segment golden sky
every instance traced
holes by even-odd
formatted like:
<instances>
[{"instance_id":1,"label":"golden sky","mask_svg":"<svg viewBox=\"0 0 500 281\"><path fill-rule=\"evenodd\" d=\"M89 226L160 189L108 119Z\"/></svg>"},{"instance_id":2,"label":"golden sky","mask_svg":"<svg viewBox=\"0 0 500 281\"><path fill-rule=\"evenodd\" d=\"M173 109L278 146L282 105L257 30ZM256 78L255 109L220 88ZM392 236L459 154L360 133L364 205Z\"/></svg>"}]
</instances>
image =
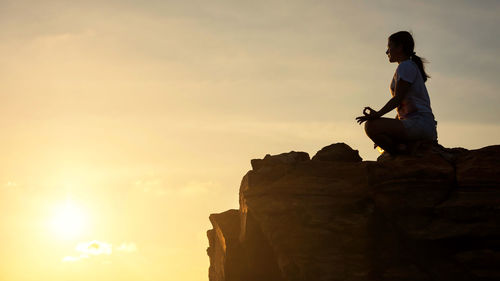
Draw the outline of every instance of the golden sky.
<instances>
[{"instance_id":1,"label":"golden sky","mask_svg":"<svg viewBox=\"0 0 500 281\"><path fill-rule=\"evenodd\" d=\"M448 147L461 146L471 149L500 143L499 87L499 1L328 1L46 1L0 0L0 129L0 281L48 280L120 280L208 280L208 266L206 230L211 228L207 215L238 207L238 189L242 176L251 168L250 159L294 150L308 152L311 156L324 146L337 142L345 142L357 149L365 160L375 160L378 153L355 120L365 105L379 110L390 97L389 85L397 65L389 63L385 54L388 35L399 30L411 30L415 37L417 54L429 60L426 69L432 77L426 83L438 125L439 142Z\"/></svg>"}]
</instances>

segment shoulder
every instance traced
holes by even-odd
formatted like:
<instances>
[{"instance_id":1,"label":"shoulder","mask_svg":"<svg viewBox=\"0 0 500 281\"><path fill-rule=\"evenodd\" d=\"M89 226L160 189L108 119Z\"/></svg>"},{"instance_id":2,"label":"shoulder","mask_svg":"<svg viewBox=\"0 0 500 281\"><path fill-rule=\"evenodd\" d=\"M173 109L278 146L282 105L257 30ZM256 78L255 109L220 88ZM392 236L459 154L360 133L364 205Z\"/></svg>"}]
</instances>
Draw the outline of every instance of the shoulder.
<instances>
[{"instance_id":1,"label":"shoulder","mask_svg":"<svg viewBox=\"0 0 500 281\"><path fill-rule=\"evenodd\" d=\"M417 67L415 63L414 61L413 63L413 61L409 59L401 62L400 63L397 68L399 69L402 68L415 68Z\"/></svg>"},{"instance_id":2,"label":"shoulder","mask_svg":"<svg viewBox=\"0 0 500 281\"><path fill-rule=\"evenodd\" d=\"M400 62L396 70L397 78L398 82L401 78L402 79L408 82L413 83L419 70L414 62L410 60L406 60L401 62Z\"/></svg>"}]
</instances>

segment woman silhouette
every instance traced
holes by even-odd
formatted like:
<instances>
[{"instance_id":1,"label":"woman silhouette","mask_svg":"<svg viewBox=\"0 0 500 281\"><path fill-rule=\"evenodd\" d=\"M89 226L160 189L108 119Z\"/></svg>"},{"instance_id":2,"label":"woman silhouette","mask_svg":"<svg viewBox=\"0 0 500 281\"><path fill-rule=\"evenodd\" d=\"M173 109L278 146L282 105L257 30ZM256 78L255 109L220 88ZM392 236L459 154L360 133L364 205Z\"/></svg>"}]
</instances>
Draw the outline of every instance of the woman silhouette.
<instances>
[{"instance_id":1,"label":"woman silhouette","mask_svg":"<svg viewBox=\"0 0 500 281\"><path fill-rule=\"evenodd\" d=\"M400 153L404 153L408 151L407 144L413 141L422 140L427 140L437 142L437 132L436 127L437 123L432 112L429 96L425 84L428 76L424 69L423 60L414 53L414 41L412 35L406 31L400 31L389 36L387 54L391 63L398 62L398 66L393 77L390 87L392 97L383 108L378 111L366 106L363 111L364 116L356 117L357 122L361 124L366 121L365 126L365 131L369 138L377 145L392 155ZM383 118L382 116L397 107L397 114L396 119L388 118Z\"/></svg>"}]
</instances>

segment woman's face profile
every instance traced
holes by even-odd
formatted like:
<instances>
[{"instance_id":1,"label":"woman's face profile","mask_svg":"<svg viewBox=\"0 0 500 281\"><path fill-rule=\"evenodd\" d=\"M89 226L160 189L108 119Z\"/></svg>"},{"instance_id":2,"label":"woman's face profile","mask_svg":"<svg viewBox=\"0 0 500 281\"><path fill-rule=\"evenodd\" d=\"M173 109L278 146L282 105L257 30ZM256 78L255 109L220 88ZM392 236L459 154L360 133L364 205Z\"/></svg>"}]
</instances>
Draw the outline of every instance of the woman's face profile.
<instances>
[{"instance_id":1,"label":"woman's face profile","mask_svg":"<svg viewBox=\"0 0 500 281\"><path fill-rule=\"evenodd\" d=\"M388 42L386 53L388 56L390 62L397 62L401 51L401 47L396 47L393 42L389 41Z\"/></svg>"}]
</instances>

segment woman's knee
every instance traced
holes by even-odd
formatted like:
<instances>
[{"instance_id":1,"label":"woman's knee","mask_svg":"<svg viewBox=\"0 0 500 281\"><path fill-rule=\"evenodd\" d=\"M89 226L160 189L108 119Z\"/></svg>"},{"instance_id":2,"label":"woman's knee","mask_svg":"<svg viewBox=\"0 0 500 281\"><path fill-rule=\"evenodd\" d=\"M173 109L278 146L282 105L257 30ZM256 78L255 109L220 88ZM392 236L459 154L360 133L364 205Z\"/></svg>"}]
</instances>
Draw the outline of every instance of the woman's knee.
<instances>
[{"instance_id":1,"label":"woman's knee","mask_svg":"<svg viewBox=\"0 0 500 281\"><path fill-rule=\"evenodd\" d=\"M368 136L372 136L376 134L375 133L376 124L375 120L367 120L365 123L364 128L365 132Z\"/></svg>"}]
</instances>

